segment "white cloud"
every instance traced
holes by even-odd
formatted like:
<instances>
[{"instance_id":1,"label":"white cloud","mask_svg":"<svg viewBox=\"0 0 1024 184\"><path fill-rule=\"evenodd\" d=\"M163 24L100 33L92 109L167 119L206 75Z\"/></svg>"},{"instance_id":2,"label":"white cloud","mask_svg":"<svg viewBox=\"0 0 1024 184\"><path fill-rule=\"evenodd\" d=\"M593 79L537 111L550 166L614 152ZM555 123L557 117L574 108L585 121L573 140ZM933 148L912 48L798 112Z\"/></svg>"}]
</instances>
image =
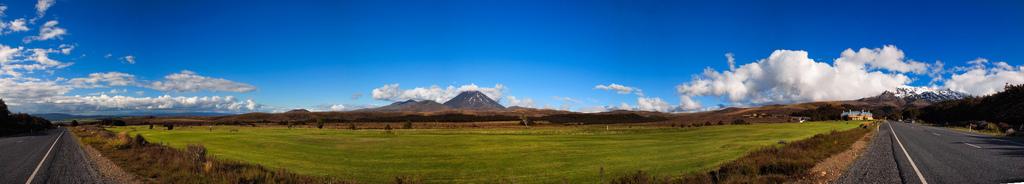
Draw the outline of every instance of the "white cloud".
<instances>
[{"instance_id":1,"label":"white cloud","mask_svg":"<svg viewBox=\"0 0 1024 184\"><path fill-rule=\"evenodd\" d=\"M8 75L16 77L21 77L23 72L29 72L29 73L40 70L60 69L71 65L74 63L64 63L50 58L49 53L57 52L56 50L35 48L31 49L25 49L22 47L11 47L0 44L0 76L4 75Z\"/></svg>"},{"instance_id":2,"label":"white cloud","mask_svg":"<svg viewBox=\"0 0 1024 184\"><path fill-rule=\"evenodd\" d=\"M67 30L63 28L56 27L59 22L55 20L50 20L52 21L48 21L40 28L39 35L26 37L23 41L26 43L34 41L38 41L54 39L54 38L58 39L62 39L62 36L67 34Z\"/></svg>"},{"instance_id":3,"label":"white cloud","mask_svg":"<svg viewBox=\"0 0 1024 184\"><path fill-rule=\"evenodd\" d=\"M108 72L104 73L95 73L89 74L89 76L85 78L74 78L67 81L72 86L78 88L95 88L115 86L122 86L137 85L134 75L125 73L117 72Z\"/></svg>"},{"instance_id":4,"label":"white cloud","mask_svg":"<svg viewBox=\"0 0 1024 184\"><path fill-rule=\"evenodd\" d=\"M944 87L957 91L965 92L976 96L992 94L1003 91L1005 84L1020 84L1024 83L1024 66L1020 66L1014 67L1004 62L999 62L991 63L994 67L990 67L989 59L981 58L967 62L973 66L969 68L960 68L964 73L954 74L944 83Z\"/></svg>"},{"instance_id":5,"label":"white cloud","mask_svg":"<svg viewBox=\"0 0 1024 184\"><path fill-rule=\"evenodd\" d=\"M32 53L31 59L44 66L47 68L53 67L62 68L68 66L70 66L58 61L54 60L50 58L49 57L49 53L53 52L52 50L46 49L40 49L36 48L38 49L31 49Z\"/></svg>"},{"instance_id":6,"label":"white cloud","mask_svg":"<svg viewBox=\"0 0 1024 184\"><path fill-rule=\"evenodd\" d=\"M683 108L697 108L700 104L686 99L696 96L717 96L735 104L789 103L796 102L855 99L870 96L908 84L912 79L901 73L886 74L880 71L871 71L864 66L868 65L898 71L917 71L917 64L898 65L891 62L903 59L903 52L889 45L882 49L861 49L861 52L853 52L849 49L832 64L815 61L809 58L807 51L776 50L768 58L740 66L734 71L718 71L708 68L701 75L697 75L690 81L677 86L677 93L681 96Z\"/></svg>"},{"instance_id":7,"label":"white cloud","mask_svg":"<svg viewBox=\"0 0 1024 184\"><path fill-rule=\"evenodd\" d=\"M692 99L691 97L687 96L680 96L680 104L677 108L681 111L693 111L701 109L702 106L697 102Z\"/></svg>"},{"instance_id":8,"label":"white cloud","mask_svg":"<svg viewBox=\"0 0 1024 184\"><path fill-rule=\"evenodd\" d=\"M634 93L639 96L644 96L644 95L641 89L633 87L626 86L618 84L612 83L613 84L606 85L600 84L595 86L594 89L596 89L608 91L615 91L619 94L627 94Z\"/></svg>"},{"instance_id":9,"label":"white cloud","mask_svg":"<svg viewBox=\"0 0 1024 184\"><path fill-rule=\"evenodd\" d=\"M216 91L239 92L247 92L254 91L256 87L248 84L236 82L220 78L215 78L198 75L197 73L187 70L183 70L183 71L165 76L163 81L155 81L146 86L147 87L155 90L164 91L189 92L204 91Z\"/></svg>"},{"instance_id":10,"label":"white cloud","mask_svg":"<svg viewBox=\"0 0 1024 184\"><path fill-rule=\"evenodd\" d=\"M838 63L845 63L866 65L873 69L883 69L891 71L906 73L907 72L921 74L928 72L928 64L911 60L907 60L903 51L892 45L886 45L881 48L875 48L871 49L867 48L862 48L857 51L848 48L841 53L841 57L835 61Z\"/></svg>"},{"instance_id":11,"label":"white cloud","mask_svg":"<svg viewBox=\"0 0 1024 184\"><path fill-rule=\"evenodd\" d=\"M5 45L0 44L0 64L6 64L10 62L13 62L15 57L19 55L20 55L24 48L20 47L12 47Z\"/></svg>"},{"instance_id":12,"label":"white cloud","mask_svg":"<svg viewBox=\"0 0 1024 184\"><path fill-rule=\"evenodd\" d=\"M725 56L727 59L727 63L731 71L735 70L735 61L734 54L730 52L728 53L726 53Z\"/></svg>"},{"instance_id":13,"label":"white cloud","mask_svg":"<svg viewBox=\"0 0 1024 184\"><path fill-rule=\"evenodd\" d=\"M3 34L7 34L15 32L22 32L30 30L27 26L27 21L23 18L19 18L21 19L16 19L9 22L0 22L0 30Z\"/></svg>"},{"instance_id":14,"label":"white cloud","mask_svg":"<svg viewBox=\"0 0 1024 184\"><path fill-rule=\"evenodd\" d=\"M35 18L39 18L43 17L48 9L55 4L55 0L38 0L36 5L35 6L37 13L37 17Z\"/></svg>"},{"instance_id":15,"label":"white cloud","mask_svg":"<svg viewBox=\"0 0 1024 184\"><path fill-rule=\"evenodd\" d=\"M178 111L245 112L259 110L260 105L256 104L253 100L241 100L231 96L207 96L203 97L195 96L191 97L177 96L142 97L110 96L106 94L120 94L128 91L124 89L112 89L108 92L104 92L99 95L81 96L77 95L71 96L66 94L75 89L72 85L62 85L58 80L45 80L33 78L0 78L0 95L15 111L37 113L55 112L70 113L84 113L114 111Z\"/></svg>"},{"instance_id":16,"label":"white cloud","mask_svg":"<svg viewBox=\"0 0 1024 184\"><path fill-rule=\"evenodd\" d=\"M450 85L445 88L442 88L436 85L426 88L422 87L418 87L406 90L400 89L399 84L387 84L383 86L372 90L372 97L377 100L394 101L417 100L432 100L439 103L443 103L458 95L460 93L466 91L479 91L496 101L500 101L504 91L506 89L504 85L500 84L496 84L495 87L491 88L480 87L474 84L464 85L456 87Z\"/></svg>"},{"instance_id":17,"label":"white cloud","mask_svg":"<svg viewBox=\"0 0 1024 184\"><path fill-rule=\"evenodd\" d=\"M34 102L40 99L63 95L73 89L71 87L58 84L56 81L48 81L32 78L0 78L0 97L13 104Z\"/></svg>"},{"instance_id":18,"label":"white cloud","mask_svg":"<svg viewBox=\"0 0 1024 184\"><path fill-rule=\"evenodd\" d=\"M507 102L506 106L508 107L515 106L533 108L535 105L534 100L531 98L524 98L520 99L514 96L509 96L505 98Z\"/></svg>"},{"instance_id":19,"label":"white cloud","mask_svg":"<svg viewBox=\"0 0 1024 184\"><path fill-rule=\"evenodd\" d=\"M165 95L156 97L109 96L105 94L96 96L59 96L43 99L37 103L26 104L18 106L19 109L35 112L94 112L117 111L173 111L226 112L241 112L256 111L260 106L252 100L241 100L231 96L194 96L190 97Z\"/></svg>"},{"instance_id":20,"label":"white cloud","mask_svg":"<svg viewBox=\"0 0 1024 184\"><path fill-rule=\"evenodd\" d=\"M68 55L75 49L76 45L65 44L61 44L60 46L59 44L59 52L63 54Z\"/></svg>"},{"instance_id":21,"label":"white cloud","mask_svg":"<svg viewBox=\"0 0 1024 184\"><path fill-rule=\"evenodd\" d=\"M126 63L131 64L135 64L136 59L135 56L131 55L128 55L123 57L120 59Z\"/></svg>"},{"instance_id":22,"label":"white cloud","mask_svg":"<svg viewBox=\"0 0 1024 184\"><path fill-rule=\"evenodd\" d=\"M637 110L646 111L669 112L674 108L666 102L660 98L656 97L651 98L639 97L637 99Z\"/></svg>"}]
</instances>

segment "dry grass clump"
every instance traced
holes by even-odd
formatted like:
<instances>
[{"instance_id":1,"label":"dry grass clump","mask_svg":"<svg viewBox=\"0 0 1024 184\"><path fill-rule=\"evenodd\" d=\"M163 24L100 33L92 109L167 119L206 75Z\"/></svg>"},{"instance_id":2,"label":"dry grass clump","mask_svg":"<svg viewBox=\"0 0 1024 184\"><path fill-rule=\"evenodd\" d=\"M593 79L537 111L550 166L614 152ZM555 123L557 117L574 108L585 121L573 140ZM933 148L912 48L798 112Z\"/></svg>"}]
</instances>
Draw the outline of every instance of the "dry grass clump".
<instances>
[{"instance_id":1,"label":"dry grass clump","mask_svg":"<svg viewBox=\"0 0 1024 184\"><path fill-rule=\"evenodd\" d=\"M839 132L833 131L826 134L819 134L807 139L793 142L779 146L768 147L752 152L745 156L733 161L724 164L718 168L708 172L696 173L674 177L662 177L652 176L642 171L617 178L610 183L629 184L666 183L781 183L792 182L807 174L819 162L847 149L860 138L871 131L870 125L862 125L860 128Z\"/></svg>"},{"instance_id":2,"label":"dry grass clump","mask_svg":"<svg viewBox=\"0 0 1024 184\"><path fill-rule=\"evenodd\" d=\"M234 161L217 160L208 156L206 148L201 145L189 145L184 151L157 144L150 144L140 134L133 137L124 132L116 134L95 126L80 126L72 129L76 135L80 137L82 142L97 149L105 156L127 171L139 176L145 183L355 183L349 181L332 178L307 176L295 174L284 170L266 168L261 166ZM405 183L411 183L401 179Z\"/></svg>"}]
</instances>

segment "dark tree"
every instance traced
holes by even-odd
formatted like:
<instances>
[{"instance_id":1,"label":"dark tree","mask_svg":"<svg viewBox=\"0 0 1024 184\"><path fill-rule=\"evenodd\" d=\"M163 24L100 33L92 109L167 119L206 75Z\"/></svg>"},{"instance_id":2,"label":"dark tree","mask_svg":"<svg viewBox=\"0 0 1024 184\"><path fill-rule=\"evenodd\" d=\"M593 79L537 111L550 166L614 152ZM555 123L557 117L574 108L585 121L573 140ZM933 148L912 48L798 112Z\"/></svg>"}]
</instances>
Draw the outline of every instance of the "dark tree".
<instances>
[{"instance_id":1,"label":"dark tree","mask_svg":"<svg viewBox=\"0 0 1024 184\"><path fill-rule=\"evenodd\" d=\"M76 120L72 120L71 122L71 126L78 126L79 124L80 123Z\"/></svg>"}]
</instances>

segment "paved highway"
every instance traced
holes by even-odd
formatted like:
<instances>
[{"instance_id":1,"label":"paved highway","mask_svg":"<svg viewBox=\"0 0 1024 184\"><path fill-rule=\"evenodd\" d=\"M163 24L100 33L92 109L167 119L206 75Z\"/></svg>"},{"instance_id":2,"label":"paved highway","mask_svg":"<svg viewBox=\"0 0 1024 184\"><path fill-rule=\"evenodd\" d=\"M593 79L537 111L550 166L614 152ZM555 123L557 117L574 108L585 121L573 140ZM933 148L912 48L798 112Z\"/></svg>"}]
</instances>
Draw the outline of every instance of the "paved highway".
<instances>
[{"instance_id":1,"label":"paved highway","mask_svg":"<svg viewBox=\"0 0 1024 184\"><path fill-rule=\"evenodd\" d=\"M840 183L991 183L1024 182L1024 143L1014 140L921 125L895 122L882 123L868 149L836 183Z\"/></svg>"},{"instance_id":2,"label":"paved highway","mask_svg":"<svg viewBox=\"0 0 1024 184\"><path fill-rule=\"evenodd\" d=\"M58 128L35 134L6 137L0 137L0 183L17 184L28 183L103 183L98 171L94 168L74 137L63 128Z\"/></svg>"}]
</instances>

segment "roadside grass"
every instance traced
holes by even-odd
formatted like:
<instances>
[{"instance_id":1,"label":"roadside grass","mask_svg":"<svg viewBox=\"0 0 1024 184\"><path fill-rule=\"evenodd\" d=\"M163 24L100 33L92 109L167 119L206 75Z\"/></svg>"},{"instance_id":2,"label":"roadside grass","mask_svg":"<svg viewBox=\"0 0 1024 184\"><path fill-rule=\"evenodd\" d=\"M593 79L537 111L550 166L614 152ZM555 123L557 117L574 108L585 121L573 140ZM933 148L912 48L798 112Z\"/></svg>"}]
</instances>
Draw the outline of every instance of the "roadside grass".
<instances>
[{"instance_id":1,"label":"roadside grass","mask_svg":"<svg viewBox=\"0 0 1024 184\"><path fill-rule=\"evenodd\" d=\"M699 172L675 176L661 176L640 171L616 178L611 183L738 183L790 183L798 181L802 177L807 176L810 170L818 163L835 154L843 152L865 135L874 130L877 125L866 123L858 128L840 131L834 131L816 135L810 138L789 143L778 146L771 146L759 149L735 160L726 163L715 169L705 172Z\"/></svg>"},{"instance_id":2,"label":"roadside grass","mask_svg":"<svg viewBox=\"0 0 1024 184\"><path fill-rule=\"evenodd\" d=\"M352 183L350 182L327 177L314 177L295 174L282 169L272 169L252 164L235 161L227 161L208 156L204 147L200 145L189 145L187 149L176 149L150 143L140 136L132 136L126 133L115 134L111 132L95 126L80 126L71 128L73 134L78 137L81 142L98 150L107 158L114 162L123 169L138 176L145 183Z\"/></svg>"},{"instance_id":3,"label":"roadside grass","mask_svg":"<svg viewBox=\"0 0 1024 184\"><path fill-rule=\"evenodd\" d=\"M947 128L952 130L964 132L981 134L986 135L997 137L1000 137L1005 136L1005 133L994 130L989 129L987 130L973 130L965 127L953 126L947 126L943 128ZM943 126L938 126L941 127Z\"/></svg>"},{"instance_id":4,"label":"roadside grass","mask_svg":"<svg viewBox=\"0 0 1024 184\"><path fill-rule=\"evenodd\" d=\"M378 183L393 181L396 176L414 178L430 183L552 183L560 182L585 183L609 182L614 178L640 170L656 175L678 175L706 171L768 145L776 145L780 141L790 142L833 131L843 131L856 128L860 122L814 122L800 124L792 123L714 126L695 128L682 128L614 126L581 126L517 128L465 129L429 129L359 130L270 127L208 126L177 127L173 130L151 129L142 126L112 127L111 131L142 135L151 141L182 149L191 144L202 144L217 158L257 164L271 168L286 169L303 175L332 177L363 182Z\"/></svg>"}]
</instances>

